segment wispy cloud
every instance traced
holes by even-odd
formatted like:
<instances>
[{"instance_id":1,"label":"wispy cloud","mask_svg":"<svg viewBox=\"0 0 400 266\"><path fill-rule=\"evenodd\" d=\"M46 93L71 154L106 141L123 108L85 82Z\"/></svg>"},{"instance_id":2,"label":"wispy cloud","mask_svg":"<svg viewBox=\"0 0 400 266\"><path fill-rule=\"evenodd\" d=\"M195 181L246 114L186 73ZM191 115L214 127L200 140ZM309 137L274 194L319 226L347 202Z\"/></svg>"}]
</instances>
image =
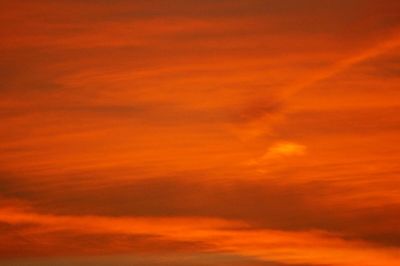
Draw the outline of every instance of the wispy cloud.
<instances>
[{"instance_id":1,"label":"wispy cloud","mask_svg":"<svg viewBox=\"0 0 400 266\"><path fill-rule=\"evenodd\" d=\"M0 10L0 119L0 234L0 265L5 257L45 257L54 256L61 264L69 259L61 256L109 254L116 262L120 256L133 250L157 260L161 255L178 257L206 253L216 256L233 254L228 261L217 263L206 261L204 265L268 266L307 265L358 266L397 266L400 230L397 223L400 206L398 173L400 152L398 75L400 8L399 1L257 0L213 1L209 0L163 1L56 1L40 0L36 1L2 1ZM202 265L202 258L193 258L187 265ZM173 265L185 265L174 260Z\"/></svg>"},{"instance_id":2,"label":"wispy cloud","mask_svg":"<svg viewBox=\"0 0 400 266\"><path fill-rule=\"evenodd\" d=\"M4 222L15 224L36 224L42 227L45 232L64 230L81 233L98 234L128 234L139 235L151 233L153 235L172 241L179 241L200 242L205 244L209 247L205 251L218 252L229 252L235 254L254 257L261 260L274 261L285 263L306 263L317 264L323 261L327 264L340 265L353 265L360 263L373 266L382 264L389 265L396 265L399 259L397 250L382 250L369 246L362 242L348 241L336 236L321 232L288 232L260 229L254 230L239 222L197 218L116 218L89 216L79 216L81 217L47 215L3 209L0 213L0 219Z\"/></svg>"}]
</instances>

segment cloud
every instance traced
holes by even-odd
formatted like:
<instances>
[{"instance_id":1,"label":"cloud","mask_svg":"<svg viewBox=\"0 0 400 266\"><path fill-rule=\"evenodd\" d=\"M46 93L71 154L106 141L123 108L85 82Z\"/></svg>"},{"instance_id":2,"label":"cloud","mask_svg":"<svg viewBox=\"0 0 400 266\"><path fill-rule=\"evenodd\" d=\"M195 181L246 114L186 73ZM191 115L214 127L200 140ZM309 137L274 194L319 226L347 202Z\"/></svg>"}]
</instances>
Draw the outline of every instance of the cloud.
<instances>
[{"instance_id":1,"label":"cloud","mask_svg":"<svg viewBox=\"0 0 400 266\"><path fill-rule=\"evenodd\" d=\"M249 160L246 164L256 166L256 165L260 165L267 164L271 162L275 162L279 159L283 159L295 156L301 156L305 154L306 152L306 146L299 144L291 142L278 141L280 142L273 143L269 148L261 157L254 159ZM260 171L262 171L261 168Z\"/></svg>"},{"instance_id":2,"label":"cloud","mask_svg":"<svg viewBox=\"0 0 400 266\"><path fill-rule=\"evenodd\" d=\"M0 189L2 257L60 256L58 261L69 260L63 256L108 254L112 257L132 251L136 260L146 254L156 260L139 263L160 265L161 254L175 257L172 264L189 254L207 254L215 257L233 254L229 260L214 264L243 266L274 265L396 266L399 230L397 223L399 204L399 137L397 64L399 45L399 1L257 0L213 1L209 0L145 1L105 0L61 1L38 0L34 1L2 1L0 19L1 52L0 75ZM186 265L214 265L201 256L193 256Z\"/></svg>"},{"instance_id":3,"label":"cloud","mask_svg":"<svg viewBox=\"0 0 400 266\"><path fill-rule=\"evenodd\" d=\"M245 225L239 222L210 219L188 218L132 218L126 217L116 218L89 216L58 216L24 212L3 208L0 213L0 220L7 223L16 224L36 224L43 227L44 232L54 230L72 230L72 232L82 232L94 234L146 234L150 233L170 241L198 241L208 245L207 251L218 252L227 252L239 255L254 257L261 260L274 261L284 263L306 263L317 264L323 261L328 264L347 265L354 265L361 263L368 266L383 265L395 265L398 261L398 253L394 250L380 250L361 242L347 241L338 237L321 232L287 232L271 230L255 230L250 228L246 229Z\"/></svg>"},{"instance_id":4,"label":"cloud","mask_svg":"<svg viewBox=\"0 0 400 266\"><path fill-rule=\"evenodd\" d=\"M180 254L179 256L175 255L150 256L142 255L138 256L132 255L113 256L67 257L61 259L43 258L38 258L29 260L19 259L12 259L4 261L4 265L9 266L34 266L38 265L43 266L50 266L55 264L60 265L68 265L103 266L112 266L117 264L121 266L162 266L168 263L168 265L185 266L208 266L221 265L226 266L230 265L239 266L245 266L249 265L256 266L287 266L286 264L258 261L252 258L230 255L232 254L220 254L200 253L198 254ZM294 265L297 266L307 266L305 265Z\"/></svg>"},{"instance_id":5,"label":"cloud","mask_svg":"<svg viewBox=\"0 0 400 266\"><path fill-rule=\"evenodd\" d=\"M267 153L262 157L262 160L272 158L279 157L303 155L305 153L306 147L302 145L296 143L286 142L280 142L273 144L269 149Z\"/></svg>"}]
</instances>

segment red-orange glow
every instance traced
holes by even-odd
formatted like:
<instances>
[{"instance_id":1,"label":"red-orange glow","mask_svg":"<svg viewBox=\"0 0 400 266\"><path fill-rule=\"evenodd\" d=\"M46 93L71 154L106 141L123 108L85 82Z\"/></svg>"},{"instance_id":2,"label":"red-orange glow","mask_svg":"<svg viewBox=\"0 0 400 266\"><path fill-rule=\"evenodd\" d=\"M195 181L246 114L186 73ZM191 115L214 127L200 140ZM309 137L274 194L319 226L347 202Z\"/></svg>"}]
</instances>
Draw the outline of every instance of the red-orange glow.
<instances>
[{"instance_id":1,"label":"red-orange glow","mask_svg":"<svg viewBox=\"0 0 400 266\"><path fill-rule=\"evenodd\" d=\"M0 265L50 265L235 266L400 266L400 181L399 177L400 134L400 5L399 1L257 0L205 1L129 1L59 0L18 1L5 0L0 3Z\"/></svg>"}]
</instances>

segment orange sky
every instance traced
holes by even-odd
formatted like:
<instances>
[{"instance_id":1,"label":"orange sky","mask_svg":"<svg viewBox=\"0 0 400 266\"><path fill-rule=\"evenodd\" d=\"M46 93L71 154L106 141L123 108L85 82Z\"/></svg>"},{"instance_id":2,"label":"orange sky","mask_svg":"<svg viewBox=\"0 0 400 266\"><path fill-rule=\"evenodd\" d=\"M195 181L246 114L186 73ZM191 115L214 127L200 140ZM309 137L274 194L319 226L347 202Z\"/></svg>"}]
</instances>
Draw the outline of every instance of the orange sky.
<instances>
[{"instance_id":1,"label":"orange sky","mask_svg":"<svg viewBox=\"0 0 400 266\"><path fill-rule=\"evenodd\" d=\"M229 0L114 1L98 0L20 1L2 0L0 8L0 266L75 265L128 266L400 266L400 16L400 2L396 0Z\"/></svg>"}]
</instances>

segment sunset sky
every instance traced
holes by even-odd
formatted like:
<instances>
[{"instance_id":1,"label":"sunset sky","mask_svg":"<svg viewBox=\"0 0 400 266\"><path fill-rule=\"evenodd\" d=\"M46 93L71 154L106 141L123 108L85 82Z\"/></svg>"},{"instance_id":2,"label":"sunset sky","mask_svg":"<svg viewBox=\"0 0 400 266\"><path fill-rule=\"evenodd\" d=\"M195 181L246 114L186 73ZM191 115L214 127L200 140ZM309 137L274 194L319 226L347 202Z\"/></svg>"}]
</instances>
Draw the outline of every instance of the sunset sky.
<instances>
[{"instance_id":1,"label":"sunset sky","mask_svg":"<svg viewBox=\"0 0 400 266\"><path fill-rule=\"evenodd\" d=\"M0 266L375 266L400 266L400 0L56 0L0 0Z\"/></svg>"}]
</instances>

